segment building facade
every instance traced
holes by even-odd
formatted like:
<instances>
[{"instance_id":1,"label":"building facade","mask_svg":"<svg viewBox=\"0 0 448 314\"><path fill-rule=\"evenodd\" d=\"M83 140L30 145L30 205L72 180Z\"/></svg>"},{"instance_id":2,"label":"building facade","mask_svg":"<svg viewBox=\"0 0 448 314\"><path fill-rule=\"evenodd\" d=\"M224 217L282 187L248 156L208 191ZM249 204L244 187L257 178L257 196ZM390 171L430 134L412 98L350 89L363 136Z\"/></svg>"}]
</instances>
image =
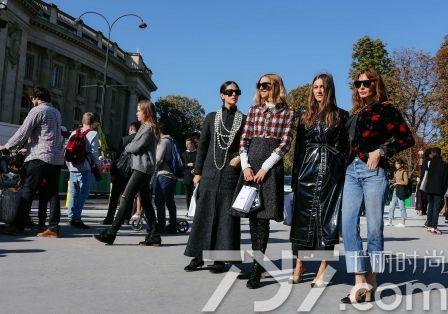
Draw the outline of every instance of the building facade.
<instances>
[{"instance_id":1,"label":"building facade","mask_svg":"<svg viewBox=\"0 0 448 314\"><path fill-rule=\"evenodd\" d=\"M99 114L103 111L102 118L103 128L110 145L114 147L125 132L129 123L135 120L136 104L139 97L151 98L151 93L157 89L152 79L152 72L145 64L140 54L125 52L114 42L108 43L107 38L101 32L94 30L66 13L59 10L57 6L37 0L14 0L8 1L6 10L0 10L0 121L19 125L26 116L31 106L29 95L33 86L37 85L45 87L51 91L53 103L61 112L64 127L71 129L79 125L83 112L89 111ZM103 75L106 51L109 43L109 61L105 102L101 111Z\"/></svg>"}]
</instances>

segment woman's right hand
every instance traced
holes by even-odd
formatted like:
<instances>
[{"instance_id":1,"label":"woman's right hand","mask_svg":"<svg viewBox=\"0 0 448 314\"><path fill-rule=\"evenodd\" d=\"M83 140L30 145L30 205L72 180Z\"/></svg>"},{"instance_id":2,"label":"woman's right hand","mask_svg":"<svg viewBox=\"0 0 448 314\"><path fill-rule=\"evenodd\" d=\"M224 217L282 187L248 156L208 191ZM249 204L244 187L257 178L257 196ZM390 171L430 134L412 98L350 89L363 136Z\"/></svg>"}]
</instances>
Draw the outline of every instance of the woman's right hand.
<instances>
[{"instance_id":1,"label":"woman's right hand","mask_svg":"<svg viewBox=\"0 0 448 314\"><path fill-rule=\"evenodd\" d=\"M254 180L254 174L252 168L248 167L249 168L244 169L243 173L245 181L248 181L249 182Z\"/></svg>"},{"instance_id":2,"label":"woman's right hand","mask_svg":"<svg viewBox=\"0 0 448 314\"><path fill-rule=\"evenodd\" d=\"M195 175L193 179L193 183L195 187L199 185L201 179L201 175Z\"/></svg>"}]
</instances>

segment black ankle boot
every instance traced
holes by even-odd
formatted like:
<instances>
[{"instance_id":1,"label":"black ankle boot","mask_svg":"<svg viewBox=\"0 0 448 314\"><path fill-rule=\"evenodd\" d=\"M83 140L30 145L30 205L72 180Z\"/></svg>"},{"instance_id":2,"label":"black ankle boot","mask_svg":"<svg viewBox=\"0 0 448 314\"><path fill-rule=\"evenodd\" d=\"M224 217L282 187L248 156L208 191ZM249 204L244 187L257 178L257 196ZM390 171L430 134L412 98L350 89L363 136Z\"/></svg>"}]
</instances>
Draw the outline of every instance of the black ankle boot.
<instances>
[{"instance_id":1,"label":"black ankle boot","mask_svg":"<svg viewBox=\"0 0 448 314\"><path fill-rule=\"evenodd\" d=\"M104 229L100 234L94 235L93 236L95 239L108 245L112 245L113 244L116 237L116 233L113 232L108 229Z\"/></svg>"},{"instance_id":2,"label":"black ankle boot","mask_svg":"<svg viewBox=\"0 0 448 314\"><path fill-rule=\"evenodd\" d=\"M246 282L246 287L250 289L256 289L260 287L260 283L261 275L263 271L261 265L256 262L254 262L250 275L250 277L247 283Z\"/></svg>"},{"instance_id":3,"label":"black ankle boot","mask_svg":"<svg viewBox=\"0 0 448 314\"><path fill-rule=\"evenodd\" d=\"M146 246L160 246L161 244L161 237L156 224L154 223L152 223L150 227L150 232L146 237L144 241L139 242L139 245Z\"/></svg>"}]
</instances>

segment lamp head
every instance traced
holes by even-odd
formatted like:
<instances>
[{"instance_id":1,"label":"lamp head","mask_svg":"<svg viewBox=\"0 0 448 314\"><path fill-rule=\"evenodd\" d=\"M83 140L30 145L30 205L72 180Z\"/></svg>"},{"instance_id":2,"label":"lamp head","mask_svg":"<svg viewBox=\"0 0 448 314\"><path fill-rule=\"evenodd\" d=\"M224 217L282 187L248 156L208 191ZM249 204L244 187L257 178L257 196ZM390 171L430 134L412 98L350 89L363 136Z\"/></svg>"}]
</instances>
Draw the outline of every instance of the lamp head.
<instances>
[{"instance_id":1,"label":"lamp head","mask_svg":"<svg viewBox=\"0 0 448 314\"><path fill-rule=\"evenodd\" d=\"M6 11L7 9L7 0L3 0L5 1L0 1L0 10L2 10Z\"/></svg>"},{"instance_id":2,"label":"lamp head","mask_svg":"<svg viewBox=\"0 0 448 314\"><path fill-rule=\"evenodd\" d=\"M147 24L144 22L141 23L141 25L140 23L138 27L142 29L143 29L147 28Z\"/></svg>"}]
</instances>

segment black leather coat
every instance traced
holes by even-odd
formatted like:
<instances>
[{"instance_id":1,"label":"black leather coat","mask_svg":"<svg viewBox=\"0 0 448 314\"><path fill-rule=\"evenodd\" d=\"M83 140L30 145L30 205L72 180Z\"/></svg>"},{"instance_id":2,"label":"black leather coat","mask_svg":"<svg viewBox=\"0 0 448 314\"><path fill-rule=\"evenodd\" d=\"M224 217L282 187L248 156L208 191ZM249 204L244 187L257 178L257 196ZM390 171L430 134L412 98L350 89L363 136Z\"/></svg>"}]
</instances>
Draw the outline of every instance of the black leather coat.
<instances>
[{"instance_id":1,"label":"black leather coat","mask_svg":"<svg viewBox=\"0 0 448 314\"><path fill-rule=\"evenodd\" d=\"M333 245L339 243L339 226L345 170L346 159L348 150L348 136L345 126L348 115L346 111L339 109L341 120L337 126L330 128L322 122L308 128L304 124L299 123L297 130L292 179L292 187L294 194L294 203L290 237L291 242L308 247L321 247Z\"/></svg>"}]
</instances>

